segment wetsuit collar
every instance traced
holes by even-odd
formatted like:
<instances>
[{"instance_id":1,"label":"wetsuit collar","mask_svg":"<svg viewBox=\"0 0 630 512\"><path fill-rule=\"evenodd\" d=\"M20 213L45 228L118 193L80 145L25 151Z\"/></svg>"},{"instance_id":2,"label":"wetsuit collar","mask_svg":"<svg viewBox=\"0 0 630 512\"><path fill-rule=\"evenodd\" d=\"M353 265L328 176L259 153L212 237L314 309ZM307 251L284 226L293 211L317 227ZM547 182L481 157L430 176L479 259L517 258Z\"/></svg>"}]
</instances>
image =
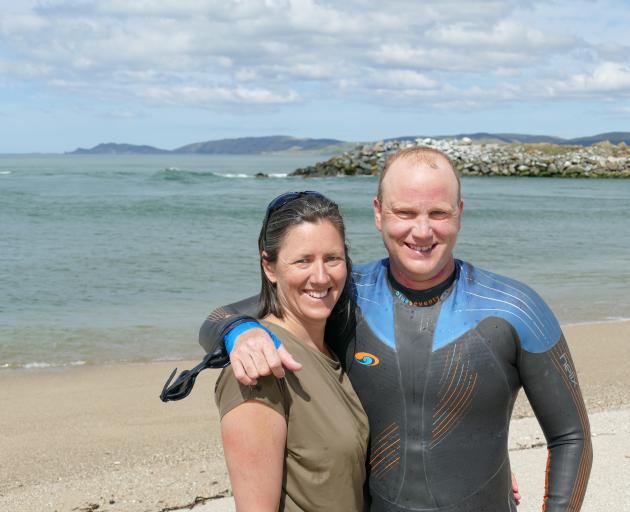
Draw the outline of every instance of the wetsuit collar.
<instances>
[{"instance_id":1,"label":"wetsuit collar","mask_svg":"<svg viewBox=\"0 0 630 512\"><path fill-rule=\"evenodd\" d=\"M395 296L396 296L404 303L413 306L418 306L422 307L431 306L437 303L442 295L453 283L456 277L456 269L442 282L426 290L416 290L405 287L394 278L388 265L387 275L389 283Z\"/></svg>"}]
</instances>

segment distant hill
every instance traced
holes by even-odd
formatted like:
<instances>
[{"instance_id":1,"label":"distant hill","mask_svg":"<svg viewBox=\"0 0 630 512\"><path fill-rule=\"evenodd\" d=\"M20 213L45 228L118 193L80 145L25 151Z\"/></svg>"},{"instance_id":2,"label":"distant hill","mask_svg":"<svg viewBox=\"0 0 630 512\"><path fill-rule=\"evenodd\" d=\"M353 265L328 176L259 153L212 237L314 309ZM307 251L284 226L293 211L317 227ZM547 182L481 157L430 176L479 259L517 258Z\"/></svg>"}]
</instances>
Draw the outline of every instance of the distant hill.
<instances>
[{"instance_id":1,"label":"distant hill","mask_svg":"<svg viewBox=\"0 0 630 512\"><path fill-rule=\"evenodd\" d=\"M584 146L589 146L600 142L607 141L616 144L623 142L628 145L630 145L630 133L626 132L609 132L589 137L583 137L571 139L563 144L572 144Z\"/></svg>"},{"instance_id":2,"label":"distant hill","mask_svg":"<svg viewBox=\"0 0 630 512\"><path fill-rule=\"evenodd\" d=\"M169 153L169 151L146 145L118 144L117 143L102 143L89 149L79 148L67 154L162 154Z\"/></svg>"},{"instance_id":3,"label":"distant hill","mask_svg":"<svg viewBox=\"0 0 630 512\"><path fill-rule=\"evenodd\" d=\"M319 139L301 138L280 136L249 137L215 140L188 144L173 150L166 150L146 145L140 145L109 143L101 144L89 149L79 148L68 154L218 154L245 155L294 151L298 152L303 151L326 153L340 153L353 147L355 143L325 138ZM503 133L490 133L481 132L453 135L425 136L421 135L396 137L385 140L414 140L418 138L449 139L460 139L466 137L477 143L543 143L565 145L576 145L587 146L607 140L615 144L624 142L630 146L630 132L610 132L587 137L568 139L553 136Z\"/></svg>"},{"instance_id":4,"label":"distant hill","mask_svg":"<svg viewBox=\"0 0 630 512\"><path fill-rule=\"evenodd\" d=\"M287 136L268 136L266 137L249 137L217 140L201 142L190 144L171 150L166 150L146 145L121 144L113 143L99 144L90 149L80 148L67 154L165 154L169 153L180 154L256 154L287 151L316 151L330 148L332 153L339 147L349 143L334 139L321 139L299 138Z\"/></svg>"},{"instance_id":5,"label":"distant hill","mask_svg":"<svg viewBox=\"0 0 630 512\"><path fill-rule=\"evenodd\" d=\"M270 136L266 137L250 137L215 140L190 144L176 149L172 152L178 153L219 154L255 154L295 150L315 150L334 145L342 144L343 141L332 139L321 139L299 138L287 136Z\"/></svg>"}]
</instances>

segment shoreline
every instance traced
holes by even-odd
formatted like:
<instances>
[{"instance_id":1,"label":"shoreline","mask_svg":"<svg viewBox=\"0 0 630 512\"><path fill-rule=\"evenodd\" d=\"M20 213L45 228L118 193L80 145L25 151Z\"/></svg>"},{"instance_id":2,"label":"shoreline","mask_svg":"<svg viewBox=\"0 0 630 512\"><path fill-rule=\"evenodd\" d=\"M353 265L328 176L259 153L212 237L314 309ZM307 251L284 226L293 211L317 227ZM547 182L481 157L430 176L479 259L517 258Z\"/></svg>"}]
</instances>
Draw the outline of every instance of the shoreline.
<instances>
[{"instance_id":1,"label":"shoreline","mask_svg":"<svg viewBox=\"0 0 630 512\"><path fill-rule=\"evenodd\" d=\"M0 372L0 384L3 388L3 413L0 417L0 450L3 455L0 465L0 510L40 511L93 510L104 511L157 512L198 503L194 510L206 511L231 510L229 499L218 499L229 494L229 483L222 455L218 414L214 403L213 390L218 371L208 370L201 373L190 396L183 401L162 403L158 396L171 370L191 368L197 360L74 366ZM630 321L600 324L564 325L563 329L572 353L589 413L592 417L626 418L630 416L630 374L627 363L630 359ZM521 392L513 414L513 425L537 425ZM630 447L630 443L616 446L624 466L610 469L622 474L630 469ZM525 439L534 439L541 434L527 427ZM534 474L541 476L543 465L536 464ZM509 452L515 458L525 451ZM534 491L526 490L528 503ZM601 478L610 484L610 478Z\"/></svg>"},{"instance_id":2,"label":"shoreline","mask_svg":"<svg viewBox=\"0 0 630 512\"><path fill-rule=\"evenodd\" d=\"M0 376L5 372L14 371L30 371L32 372L52 370L61 370L74 368L89 367L114 366L120 365L137 364L171 363L176 365L181 362L188 362L195 361L194 359L186 358L179 359L175 358L158 358L160 359L108 361L98 363L82 361L73 361L61 364L55 364L43 362L33 362L18 366L12 366L8 363L0 365ZM630 323L630 318L610 318L612 319L581 321L583 322L567 322L561 323L562 330L578 327L621 324ZM199 348L199 361L203 357L204 353L200 345Z\"/></svg>"}]
</instances>

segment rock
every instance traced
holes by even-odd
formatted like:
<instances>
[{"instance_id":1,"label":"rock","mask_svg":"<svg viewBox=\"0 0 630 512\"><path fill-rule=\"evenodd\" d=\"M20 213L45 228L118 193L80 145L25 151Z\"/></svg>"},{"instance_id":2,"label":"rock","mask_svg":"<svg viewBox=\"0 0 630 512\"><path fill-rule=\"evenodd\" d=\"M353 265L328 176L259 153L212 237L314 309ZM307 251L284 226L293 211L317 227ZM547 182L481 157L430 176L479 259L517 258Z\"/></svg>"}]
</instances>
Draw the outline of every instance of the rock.
<instances>
[{"instance_id":1,"label":"rock","mask_svg":"<svg viewBox=\"0 0 630 512\"><path fill-rule=\"evenodd\" d=\"M630 148L624 144L601 143L590 147L572 146L561 146L549 144L473 144L469 138L458 140L438 140L423 138L412 141L380 141L373 144L358 145L355 149L309 167L293 171L292 176L301 176L374 175L380 173L390 156L399 150L409 147L428 146L444 151L452 160L456 169L463 175L518 176L612 177L617 178L626 178L630 176Z\"/></svg>"}]
</instances>

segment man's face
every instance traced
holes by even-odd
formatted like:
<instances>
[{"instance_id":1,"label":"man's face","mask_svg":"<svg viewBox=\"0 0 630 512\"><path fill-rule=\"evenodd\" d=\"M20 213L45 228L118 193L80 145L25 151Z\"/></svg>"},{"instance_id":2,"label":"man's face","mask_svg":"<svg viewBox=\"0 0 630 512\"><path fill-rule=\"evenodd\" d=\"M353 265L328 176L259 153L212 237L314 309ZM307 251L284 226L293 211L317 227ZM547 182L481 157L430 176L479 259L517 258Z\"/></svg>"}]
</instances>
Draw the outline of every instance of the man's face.
<instances>
[{"instance_id":1,"label":"man's face","mask_svg":"<svg viewBox=\"0 0 630 512\"><path fill-rule=\"evenodd\" d=\"M382 182L382 200L374 199L375 225L381 233L390 258L390 267L394 277L403 285L413 289L427 289L443 281L454 270L453 251L459 230L463 203L458 197L458 183L453 171L446 160L438 159L436 168L404 158L395 162L389 169Z\"/></svg>"}]
</instances>

